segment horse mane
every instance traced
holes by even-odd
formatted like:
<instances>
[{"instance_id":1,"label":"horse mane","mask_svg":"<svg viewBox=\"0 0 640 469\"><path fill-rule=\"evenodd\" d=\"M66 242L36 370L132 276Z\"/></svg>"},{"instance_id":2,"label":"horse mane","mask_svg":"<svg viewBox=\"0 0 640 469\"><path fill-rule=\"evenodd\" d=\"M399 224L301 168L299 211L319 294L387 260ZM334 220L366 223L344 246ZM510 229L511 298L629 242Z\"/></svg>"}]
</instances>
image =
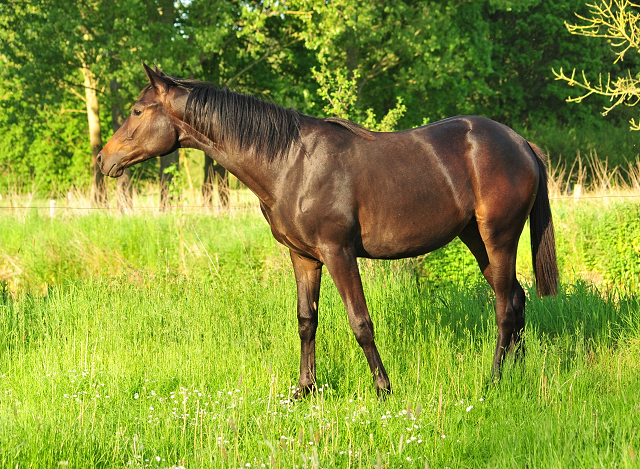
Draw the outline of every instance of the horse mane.
<instances>
[{"instance_id":1,"label":"horse mane","mask_svg":"<svg viewBox=\"0 0 640 469\"><path fill-rule=\"evenodd\" d=\"M224 148L232 148L237 151L244 152L252 151L270 161L286 157L291 146L300 142L300 113L292 109L288 109L250 95L234 92L226 88L221 88L211 83L195 80L178 78L163 74L162 78L170 84L190 90L185 109L185 122Z\"/></svg>"},{"instance_id":2,"label":"horse mane","mask_svg":"<svg viewBox=\"0 0 640 469\"><path fill-rule=\"evenodd\" d=\"M323 119L324 121L340 125L346 128L353 133L358 136L367 140L371 141L376 140L375 135L370 131L364 127L351 121L345 119L334 117L327 117Z\"/></svg>"}]
</instances>

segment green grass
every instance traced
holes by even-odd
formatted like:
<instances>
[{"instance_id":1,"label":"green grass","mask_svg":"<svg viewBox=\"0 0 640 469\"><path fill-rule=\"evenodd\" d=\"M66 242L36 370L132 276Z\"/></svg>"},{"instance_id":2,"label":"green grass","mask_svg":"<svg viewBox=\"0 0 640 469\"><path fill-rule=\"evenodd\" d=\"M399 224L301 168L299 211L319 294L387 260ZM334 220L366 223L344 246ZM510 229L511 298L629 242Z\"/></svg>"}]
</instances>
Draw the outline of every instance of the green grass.
<instances>
[{"instance_id":1,"label":"green grass","mask_svg":"<svg viewBox=\"0 0 640 469\"><path fill-rule=\"evenodd\" d=\"M328 274L323 277L317 347L319 392L299 402L290 399L298 374L299 344L295 314L295 283L285 251L274 242L265 223L256 212L234 217L183 215L115 217L96 215L53 220L37 216L0 219L0 271L5 281L0 288L0 467L264 467L573 467L638 467L640 446L640 298L633 277L617 281L615 273L625 261L606 263L606 259L629 254L617 240L633 233L639 208L631 203L610 211L566 204L554 206L564 282L557 298L536 299L526 273L530 255L523 236L519 261L528 295L525 365L507 362L504 380L494 386L487 377L496 339L492 294L459 243L415 261L361 262L365 291L375 326L378 345L395 391L385 402L376 398L366 361L350 330L343 305ZM578 262L589 251L595 260Z\"/></svg>"}]
</instances>

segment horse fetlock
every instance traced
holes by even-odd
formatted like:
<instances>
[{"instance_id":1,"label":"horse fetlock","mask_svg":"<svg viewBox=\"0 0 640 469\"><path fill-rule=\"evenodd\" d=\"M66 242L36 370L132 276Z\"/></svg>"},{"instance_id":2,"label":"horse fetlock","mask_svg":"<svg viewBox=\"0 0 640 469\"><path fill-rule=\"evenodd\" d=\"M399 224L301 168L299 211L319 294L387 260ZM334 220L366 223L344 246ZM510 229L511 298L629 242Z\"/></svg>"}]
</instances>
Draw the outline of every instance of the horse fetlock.
<instances>
[{"instance_id":1,"label":"horse fetlock","mask_svg":"<svg viewBox=\"0 0 640 469\"><path fill-rule=\"evenodd\" d=\"M382 399L386 398L386 397L392 393L392 389L388 378L384 379L379 379L382 377L377 377L375 383L377 396Z\"/></svg>"},{"instance_id":2,"label":"horse fetlock","mask_svg":"<svg viewBox=\"0 0 640 469\"><path fill-rule=\"evenodd\" d=\"M305 397L313 392L316 388L316 386L314 382L313 382L309 384L305 384L299 383L293 395L293 398L297 400Z\"/></svg>"}]
</instances>

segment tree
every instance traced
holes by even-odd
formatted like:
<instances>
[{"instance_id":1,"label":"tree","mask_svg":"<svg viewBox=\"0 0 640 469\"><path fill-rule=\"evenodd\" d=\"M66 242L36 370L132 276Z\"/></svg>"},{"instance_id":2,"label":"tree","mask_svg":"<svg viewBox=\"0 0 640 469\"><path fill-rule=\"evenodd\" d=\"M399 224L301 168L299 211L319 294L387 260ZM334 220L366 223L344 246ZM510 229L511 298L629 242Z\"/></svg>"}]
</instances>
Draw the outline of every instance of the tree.
<instances>
[{"instance_id":1,"label":"tree","mask_svg":"<svg viewBox=\"0 0 640 469\"><path fill-rule=\"evenodd\" d=\"M623 62L627 52L634 50L640 53L640 18L639 5L626 0L603 0L598 3L588 4L589 16L575 14L584 24L571 24L564 22L569 33L582 36L607 39L615 55L614 64ZM557 80L565 81L569 86L575 86L583 90L581 95L574 97L569 97L566 101L579 103L589 96L598 95L607 97L611 104L604 107L602 115L606 116L611 110L621 104L632 107L640 101L640 73L633 74L630 68L625 70L624 75L612 79L609 72L603 82L602 74L598 74L598 80L594 82L588 79L585 69L581 71L580 76L576 80L576 68L572 71L570 75L566 75L561 67L558 72L552 70ZM640 122L633 118L629 121L631 130L640 130Z\"/></svg>"},{"instance_id":2,"label":"tree","mask_svg":"<svg viewBox=\"0 0 640 469\"><path fill-rule=\"evenodd\" d=\"M38 2L11 1L0 5L1 38L0 53L6 60L2 73L6 79L20 82L24 88L20 98L31 115L38 115L46 107L60 109L70 98L75 101L71 108L77 111L84 103L91 154L93 181L92 186L93 200L96 205L105 205L107 200L106 183L94 159L102 146L103 136L107 131L102 121L108 120L111 109L112 128L117 128L124 113L122 102L130 102L143 84L139 71L141 58L156 60L161 55L171 61L171 57L180 57L181 36L177 34L173 22L173 2L169 0L115 0L100 2L65 2L61 0L42 0ZM131 184L119 184L123 190ZM164 12L169 19L161 21Z\"/></svg>"},{"instance_id":3,"label":"tree","mask_svg":"<svg viewBox=\"0 0 640 469\"><path fill-rule=\"evenodd\" d=\"M312 70L313 74L319 85L318 93L321 98L327 102L323 109L324 113L328 116L332 116L353 121L368 129L383 132L390 132L396 130L397 123L406 111L406 107L402 103L402 99L398 98L396 107L392 109L378 121L374 111L370 108L363 112L355 106L357 99L357 85L359 76L358 71L354 70L349 74L347 69L338 69L334 74L326 68L326 63L322 62L320 71Z\"/></svg>"},{"instance_id":4,"label":"tree","mask_svg":"<svg viewBox=\"0 0 640 469\"><path fill-rule=\"evenodd\" d=\"M398 96L407 105L407 112L401 124L402 128L420 125L426 116L434 120L459 110L465 112L464 100L457 99L460 93L455 89L461 86L474 88L478 83L475 76L465 80L459 80L460 71L465 68L479 70L483 68L470 66L469 61L475 62L480 55L473 44L474 29L466 30L459 28L456 20L460 9L467 10L467 1L458 6L453 2L418 1L380 2L360 2L356 0L338 0L332 3L320 0L291 1L291 9L309 14L298 16L303 25L301 33L307 47L315 52L318 65L322 62L329 71L335 74L345 67L347 80L356 77L355 107L363 111L370 108L375 115L383 115L396 106ZM315 112L319 111L320 103L316 103Z\"/></svg>"},{"instance_id":5,"label":"tree","mask_svg":"<svg viewBox=\"0 0 640 469\"><path fill-rule=\"evenodd\" d=\"M309 78L309 65L305 66L307 61L299 59L311 55L303 48L296 23L287 15L286 2L250 2L195 0L184 5L179 14L179 21L190 48L188 56L197 59L189 64L188 76L216 83L222 87L227 87L301 109L304 105L303 92L296 84L303 77ZM221 203L226 206L229 200L227 171L205 154L202 193L204 205L211 205L216 179Z\"/></svg>"}]
</instances>

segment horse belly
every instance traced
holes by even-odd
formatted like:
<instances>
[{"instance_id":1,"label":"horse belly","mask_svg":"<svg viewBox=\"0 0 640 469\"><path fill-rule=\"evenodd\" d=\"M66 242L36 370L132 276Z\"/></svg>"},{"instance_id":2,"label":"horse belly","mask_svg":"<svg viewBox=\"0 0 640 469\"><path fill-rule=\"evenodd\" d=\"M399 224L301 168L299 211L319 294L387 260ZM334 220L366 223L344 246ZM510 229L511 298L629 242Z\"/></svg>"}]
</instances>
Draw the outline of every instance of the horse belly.
<instances>
[{"instance_id":1,"label":"horse belly","mask_svg":"<svg viewBox=\"0 0 640 469\"><path fill-rule=\"evenodd\" d=\"M383 214L379 213L368 222L361 219L361 257L385 259L393 259L411 257L427 253L444 246L456 237L469 222L473 214L463 214L454 206L436 210L426 209Z\"/></svg>"}]
</instances>

